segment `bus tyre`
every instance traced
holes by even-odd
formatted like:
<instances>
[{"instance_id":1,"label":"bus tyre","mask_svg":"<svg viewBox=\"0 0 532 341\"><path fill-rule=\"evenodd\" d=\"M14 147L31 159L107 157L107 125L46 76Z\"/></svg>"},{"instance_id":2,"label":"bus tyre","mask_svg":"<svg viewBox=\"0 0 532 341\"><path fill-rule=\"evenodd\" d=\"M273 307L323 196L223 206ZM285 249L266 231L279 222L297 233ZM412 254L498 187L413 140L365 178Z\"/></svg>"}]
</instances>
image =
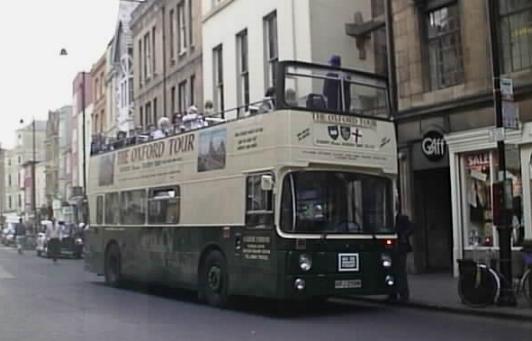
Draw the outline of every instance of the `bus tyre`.
<instances>
[{"instance_id":1,"label":"bus tyre","mask_svg":"<svg viewBox=\"0 0 532 341\"><path fill-rule=\"evenodd\" d=\"M109 245L105 254L104 275L106 284L113 287L119 287L122 283L123 279L121 273L121 256L119 247L115 242Z\"/></svg>"},{"instance_id":2,"label":"bus tyre","mask_svg":"<svg viewBox=\"0 0 532 341\"><path fill-rule=\"evenodd\" d=\"M209 305L217 307L223 307L227 305L228 301L228 284L227 265L224 256L218 251L211 251L204 260L201 267L200 278L200 297L206 301Z\"/></svg>"}]
</instances>

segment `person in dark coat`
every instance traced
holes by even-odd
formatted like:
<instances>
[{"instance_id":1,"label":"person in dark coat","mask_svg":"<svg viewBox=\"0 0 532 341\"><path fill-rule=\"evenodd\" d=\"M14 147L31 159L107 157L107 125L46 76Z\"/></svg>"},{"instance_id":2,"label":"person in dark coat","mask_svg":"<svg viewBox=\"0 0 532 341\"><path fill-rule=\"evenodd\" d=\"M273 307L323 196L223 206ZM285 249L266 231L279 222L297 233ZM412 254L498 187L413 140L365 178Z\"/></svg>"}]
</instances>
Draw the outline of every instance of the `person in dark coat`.
<instances>
[{"instance_id":1,"label":"person in dark coat","mask_svg":"<svg viewBox=\"0 0 532 341\"><path fill-rule=\"evenodd\" d=\"M327 109L338 111L350 111L351 97L348 77L342 76L335 72L329 72L323 86L323 94L327 101ZM341 66L341 57L337 55L332 55L328 63L333 67L340 68ZM342 107L342 96L344 96L344 107ZM342 83L340 79L343 79L343 95L342 92Z\"/></svg>"},{"instance_id":2,"label":"person in dark coat","mask_svg":"<svg viewBox=\"0 0 532 341\"><path fill-rule=\"evenodd\" d=\"M389 298L392 300L398 300L402 302L406 302L410 299L410 295L406 267L408 254L413 250L410 243L410 237L413 232L413 226L408 216L407 215L399 214L396 218L396 223L395 228L398 238L394 260L394 271L396 279L396 292Z\"/></svg>"}]
</instances>

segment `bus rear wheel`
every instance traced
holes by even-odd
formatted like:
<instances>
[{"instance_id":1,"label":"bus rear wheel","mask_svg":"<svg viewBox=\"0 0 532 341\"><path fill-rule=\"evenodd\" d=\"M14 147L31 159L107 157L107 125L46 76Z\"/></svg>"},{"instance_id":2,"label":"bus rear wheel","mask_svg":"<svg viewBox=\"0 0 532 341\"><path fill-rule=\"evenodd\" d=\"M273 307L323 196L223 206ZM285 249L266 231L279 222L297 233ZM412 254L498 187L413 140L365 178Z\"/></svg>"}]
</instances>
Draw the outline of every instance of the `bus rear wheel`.
<instances>
[{"instance_id":1,"label":"bus rear wheel","mask_svg":"<svg viewBox=\"0 0 532 341\"><path fill-rule=\"evenodd\" d=\"M226 261L223 255L218 251L211 251L206 257L201 267L200 278L200 295L209 305L217 307L225 307L228 302L228 278Z\"/></svg>"},{"instance_id":2,"label":"bus rear wheel","mask_svg":"<svg viewBox=\"0 0 532 341\"><path fill-rule=\"evenodd\" d=\"M118 287L122 284L123 280L121 272L121 257L120 250L117 244L115 243L108 246L105 256L104 273L105 277L105 281L107 285L114 287Z\"/></svg>"}]
</instances>

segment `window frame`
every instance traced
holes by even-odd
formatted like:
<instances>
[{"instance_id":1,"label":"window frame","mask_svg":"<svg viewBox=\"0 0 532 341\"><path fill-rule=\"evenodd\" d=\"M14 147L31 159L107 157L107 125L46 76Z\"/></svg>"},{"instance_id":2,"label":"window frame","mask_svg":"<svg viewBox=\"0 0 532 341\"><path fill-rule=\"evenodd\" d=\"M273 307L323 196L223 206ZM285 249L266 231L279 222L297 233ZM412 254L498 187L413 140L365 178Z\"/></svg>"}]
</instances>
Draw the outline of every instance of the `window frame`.
<instances>
[{"instance_id":1,"label":"window frame","mask_svg":"<svg viewBox=\"0 0 532 341\"><path fill-rule=\"evenodd\" d=\"M238 114L239 116L248 110L250 102L249 66L249 37L247 28L246 28L236 34L237 60L237 100Z\"/></svg>"},{"instance_id":2,"label":"window frame","mask_svg":"<svg viewBox=\"0 0 532 341\"><path fill-rule=\"evenodd\" d=\"M147 197L148 199L147 190L145 189L136 189L132 190L122 191L120 193L120 206L119 210L120 224L123 225L146 225L148 213L147 206ZM145 211L144 214L144 220L141 224L139 223L126 223L124 219L125 214L124 213L124 209L123 204L125 200L124 201L124 196L128 193L132 193L135 192L143 192L144 194L144 199L143 197Z\"/></svg>"},{"instance_id":3,"label":"window frame","mask_svg":"<svg viewBox=\"0 0 532 341\"><path fill-rule=\"evenodd\" d=\"M176 39L177 32L176 31L176 11L172 8L169 12L169 35L170 35L169 39L170 59L171 63L175 63L176 49L174 39Z\"/></svg>"},{"instance_id":4,"label":"window frame","mask_svg":"<svg viewBox=\"0 0 532 341\"><path fill-rule=\"evenodd\" d=\"M177 30L178 48L177 53L179 57L187 53L187 30L185 1L183 0L177 4Z\"/></svg>"},{"instance_id":5,"label":"window frame","mask_svg":"<svg viewBox=\"0 0 532 341\"><path fill-rule=\"evenodd\" d=\"M265 64L264 62L265 78L265 89L275 86L276 80L275 72L277 63L279 62L279 35L277 15L277 11L274 10L263 18L264 43L263 41Z\"/></svg>"},{"instance_id":6,"label":"window frame","mask_svg":"<svg viewBox=\"0 0 532 341\"><path fill-rule=\"evenodd\" d=\"M458 0L446 0L444 1L431 1L426 5L421 22L422 30L424 38L423 58L426 62L424 68L426 76L425 75L426 88L430 91L434 91L451 87L464 83L465 79L465 75L463 55L461 12ZM449 13L451 7L455 7L456 15L454 19L456 23L455 27L444 32L439 32L435 35L431 35L430 24L432 16L446 8ZM456 44L451 47L454 51L454 57L457 62L452 68L444 66L448 63L443 56L445 53L444 41L449 38L454 39ZM431 56L434 50L438 56L438 61L437 65L433 65L433 59ZM455 76L452 78L446 75L451 73ZM447 18L454 18L448 16Z\"/></svg>"},{"instance_id":7,"label":"window frame","mask_svg":"<svg viewBox=\"0 0 532 341\"><path fill-rule=\"evenodd\" d=\"M224 85L223 58L223 44L219 44L212 49L213 57L213 95L215 111L222 113L222 119L224 115L223 113L225 104L224 97Z\"/></svg>"},{"instance_id":8,"label":"window frame","mask_svg":"<svg viewBox=\"0 0 532 341\"><path fill-rule=\"evenodd\" d=\"M511 18L518 21L519 16L529 14L532 18L532 3L519 5L517 8L503 8L503 3L499 2L498 20L499 30L501 64L504 73L520 72L532 69L532 33L530 33L531 37L528 41L528 45L526 39L522 40L518 38L512 37L515 35L511 32L512 24ZM514 46L519 46L519 59L520 65L519 67L515 65L516 60L513 49ZM526 24L522 23L523 24L512 31L519 31L527 28ZM504 43L505 33L508 32L508 43ZM527 47L523 52L523 46ZM526 59L526 55L528 55L528 62ZM507 26L508 30L505 30L505 26Z\"/></svg>"},{"instance_id":9,"label":"window frame","mask_svg":"<svg viewBox=\"0 0 532 341\"><path fill-rule=\"evenodd\" d=\"M96 198L96 224L99 225L103 225L104 223L105 208L104 199L104 195L98 195Z\"/></svg>"},{"instance_id":10,"label":"window frame","mask_svg":"<svg viewBox=\"0 0 532 341\"><path fill-rule=\"evenodd\" d=\"M111 225L113 226L120 225L120 208L121 204L120 199L121 199L120 194L120 192L108 192L110 193L105 193L104 204L104 224L107 226ZM108 202L109 204L108 196L113 196L111 195L116 195L117 199L117 205L115 215L116 221L112 222L108 221L109 213L113 212L113 208L109 208Z\"/></svg>"},{"instance_id":11,"label":"window frame","mask_svg":"<svg viewBox=\"0 0 532 341\"><path fill-rule=\"evenodd\" d=\"M185 114L187 110L187 81L186 79L179 82L178 87L178 108L180 113Z\"/></svg>"},{"instance_id":12,"label":"window frame","mask_svg":"<svg viewBox=\"0 0 532 341\"><path fill-rule=\"evenodd\" d=\"M245 178L245 225L247 229L272 229L274 225L275 211L275 195L273 190L269 191L264 191L260 188L261 195L266 195L266 205L268 205L272 208L269 210L253 210L249 208L249 203L250 195L254 195L256 193L250 194L250 180L253 178L257 178L260 185L261 177L264 175L268 175L274 178L274 174L271 172L262 172L258 173L248 174ZM268 216L269 223L252 223L249 218L250 214L252 216Z\"/></svg>"},{"instance_id":13,"label":"window frame","mask_svg":"<svg viewBox=\"0 0 532 341\"><path fill-rule=\"evenodd\" d=\"M177 225L180 223L181 211L181 185L172 185L170 186L164 186L149 188L147 191L147 195L146 200L147 206L146 224L150 226L167 225ZM169 201L169 199L154 199L154 193L164 190L174 190L177 208L177 216L175 222L167 223L156 222L152 222L150 218L151 217L150 208L150 203L156 200L165 200Z\"/></svg>"}]
</instances>

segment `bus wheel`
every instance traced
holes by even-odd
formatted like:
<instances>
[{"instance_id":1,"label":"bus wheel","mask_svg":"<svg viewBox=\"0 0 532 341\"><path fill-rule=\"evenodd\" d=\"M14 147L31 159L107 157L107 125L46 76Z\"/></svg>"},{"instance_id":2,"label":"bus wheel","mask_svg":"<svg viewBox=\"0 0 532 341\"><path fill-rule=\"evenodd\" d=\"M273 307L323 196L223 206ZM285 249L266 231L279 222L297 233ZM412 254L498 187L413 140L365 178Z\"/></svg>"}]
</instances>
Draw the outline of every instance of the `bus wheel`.
<instances>
[{"instance_id":1,"label":"bus wheel","mask_svg":"<svg viewBox=\"0 0 532 341\"><path fill-rule=\"evenodd\" d=\"M119 247L116 243L112 243L108 248L105 255L104 273L105 277L105 281L107 285L114 287L119 287L122 281L121 268L121 256Z\"/></svg>"},{"instance_id":2,"label":"bus wheel","mask_svg":"<svg viewBox=\"0 0 532 341\"><path fill-rule=\"evenodd\" d=\"M209 305L217 307L223 307L227 305L228 299L228 279L226 262L224 256L218 251L212 251L207 256L202 264L200 276L200 286L201 296Z\"/></svg>"}]
</instances>

